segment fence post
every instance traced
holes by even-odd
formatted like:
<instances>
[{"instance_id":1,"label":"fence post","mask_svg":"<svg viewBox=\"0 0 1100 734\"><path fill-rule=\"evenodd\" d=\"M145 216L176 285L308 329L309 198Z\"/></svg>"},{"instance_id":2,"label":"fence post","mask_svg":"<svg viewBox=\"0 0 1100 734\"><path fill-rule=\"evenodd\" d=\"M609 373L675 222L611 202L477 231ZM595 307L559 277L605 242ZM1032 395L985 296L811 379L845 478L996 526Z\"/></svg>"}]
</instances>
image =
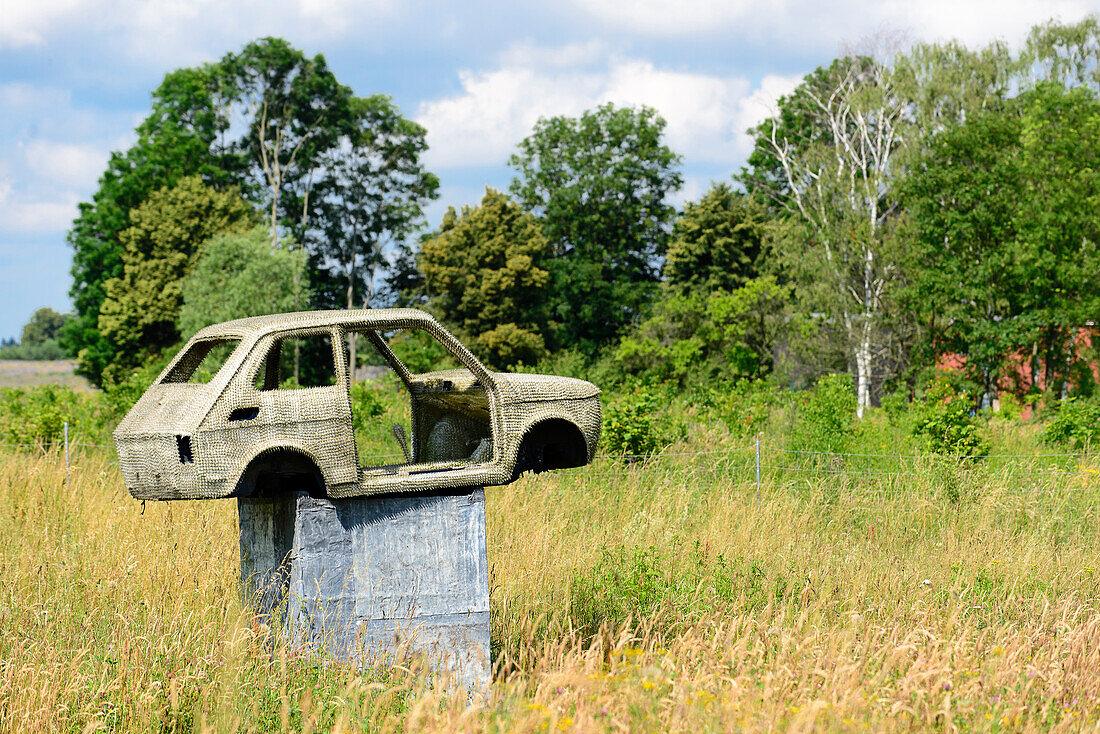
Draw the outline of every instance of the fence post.
<instances>
[{"instance_id":1,"label":"fence post","mask_svg":"<svg viewBox=\"0 0 1100 734\"><path fill-rule=\"evenodd\" d=\"M760 437L758 433L755 442L755 472L757 495L757 508L760 509L761 493L760 468Z\"/></svg>"},{"instance_id":2,"label":"fence post","mask_svg":"<svg viewBox=\"0 0 1100 734\"><path fill-rule=\"evenodd\" d=\"M65 460L65 484L69 483L68 482L70 470L70 457L69 434L69 424L66 420L63 425Z\"/></svg>"}]
</instances>

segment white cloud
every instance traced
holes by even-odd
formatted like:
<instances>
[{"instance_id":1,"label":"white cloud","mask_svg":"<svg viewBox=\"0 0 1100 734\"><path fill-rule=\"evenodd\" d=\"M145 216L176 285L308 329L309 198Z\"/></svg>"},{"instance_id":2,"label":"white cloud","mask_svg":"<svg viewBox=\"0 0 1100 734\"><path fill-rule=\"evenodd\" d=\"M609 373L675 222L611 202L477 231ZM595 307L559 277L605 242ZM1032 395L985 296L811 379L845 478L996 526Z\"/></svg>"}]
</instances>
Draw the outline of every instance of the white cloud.
<instances>
[{"instance_id":1,"label":"white cloud","mask_svg":"<svg viewBox=\"0 0 1100 734\"><path fill-rule=\"evenodd\" d=\"M28 168L34 170L41 177L49 181L83 189L92 189L105 169L109 151L100 146L40 140L34 140L25 145L25 155Z\"/></svg>"},{"instance_id":2,"label":"white cloud","mask_svg":"<svg viewBox=\"0 0 1100 734\"><path fill-rule=\"evenodd\" d=\"M857 40L885 26L909 30L919 39L936 40L955 38L969 44L983 44L998 38L1017 44L1033 24L1055 17L1071 22L1100 9L1096 0L942 0L839 0L827 3L813 0L635 0L572 0L565 6L580 11L608 28L655 37L689 37L722 35L789 47L806 46L832 49L838 42Z\"/></svg>"},{"instance_id":3,"label":"white cloud","mask_svg":"<svg viewBox=\"0 0 1100 734\"><path fill-rule=\"evenodd\" d=\"M60 37L111 38L114 46L135 59L167 65L189 64L212 59L252 38L266 35L287 36L313 42L342 38L369 29L392 14L397 6L391 0L155 0L25 0L21 2L8 2L0 17L0 48L47 44Z\"/></svg>"},{"instance_id":4,"label":"white cloud","mask_svg":"<svg viewBox=\"0 0 1100 734\"><path fill-rule=\"evenodd\" d=\"M650 61L618 57L602 51L565 49L558 55L554 49L520 48L502 54L500 67L486 72L460 71L462 91L458 94L420 104L416 119L428 129L429 166L500 165L541 116L574 115L603 103L653 107L667 120L667 142L675 150L697 162L731 164L744 159L752 145L744 130L760 121L777 98L794 88L799 78L770 76L755 90L746 78L737 76L724 77L660 68ZM573 59L576 63L543 64L545 58Z\"/></svg>"},{"instance_id":5,"label":"white cloud","mask_svg":"<svg viewBox=\"0 0 1100 734\"><path fill-rule=\"evenodd\" d=\"M19 47L43 44L48 31L71 14L82 5L91 5L87 0L35 0L31 2L6 2L0 15L0 47Z\"/></svg>"},{"instance_id":6,"label":"white cloud","mask_svg":"<svg viewBox=\"0 0 1100 734\"><path fill-rule=\"evenodd\" d=\"M7 234L11 233L26 234L46 234L63 233L71 224L77 213L77 208L80 198L75 193L61 192L56 199L37 199L10 189L0 201L0 232Z\"/></svg>"}]
</instances>

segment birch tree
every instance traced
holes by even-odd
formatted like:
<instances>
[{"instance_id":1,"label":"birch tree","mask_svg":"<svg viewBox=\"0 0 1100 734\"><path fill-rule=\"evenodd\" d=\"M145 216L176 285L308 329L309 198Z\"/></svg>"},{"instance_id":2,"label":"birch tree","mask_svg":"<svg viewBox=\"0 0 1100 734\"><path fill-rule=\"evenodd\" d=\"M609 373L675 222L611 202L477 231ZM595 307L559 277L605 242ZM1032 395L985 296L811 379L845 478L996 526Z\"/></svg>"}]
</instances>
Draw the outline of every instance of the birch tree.
<instances>
[{"instance_id":1,"label":"birch tree","mask_svg":"<svg viewBox=\"0 0 1100 734\"><path fill-rule=\"evenodd\" d=\"M884 306L899 273L891 236L891 221L896 213L895 189L900 167L896 159L905 143L910 105L897 89L889 63L873 56L847 55L795 91L801 125L786 125L776 116L755 129L757 144L774 163L773 191L779 204L803 223L809 234L798 257L815 271L815 289L827 317L840 322L850 369L854 376L859 416L871 402L872 386L876 378L876 358L886 353L879 338L883 327Z\"/></svg>"}]
</instances>

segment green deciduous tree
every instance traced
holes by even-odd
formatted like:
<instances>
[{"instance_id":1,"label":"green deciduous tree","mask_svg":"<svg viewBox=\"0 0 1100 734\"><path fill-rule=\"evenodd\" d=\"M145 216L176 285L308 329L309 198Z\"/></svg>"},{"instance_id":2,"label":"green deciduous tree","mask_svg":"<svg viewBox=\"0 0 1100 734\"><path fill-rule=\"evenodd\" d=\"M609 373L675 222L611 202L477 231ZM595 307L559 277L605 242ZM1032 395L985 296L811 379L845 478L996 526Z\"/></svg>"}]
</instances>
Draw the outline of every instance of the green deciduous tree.
<instances>
[{"instance_id":1,"label":"green deciduous tree","mask_svg":"<svg viewBox=\"0 0 1100 734\"><path fill-rule=\"evenodd\" d=\"M388 97L376 95L368 98L353 98L350 103L351 126L323 157L323 174L316 187L319 227L324 230L317 249L333 265L343 283L346 307L368 306L374 293L376 271L384 262L385 245L403 242L423 220L422 206L437 196L438 178L424 169L419 158L426 149L425 128L403 117Z\"/></svg>"},{"instance_id":2,"label":"green deciduous tree","mask_svg":"<svg viewBox=\"0 0 1100 734\"><path fill-rule=\"evenodd\" d=\"M266 210L271 230L277 241L281 225L301 236L307 230L312 209L311 194L315 176L324 154L333 147L350 124L352 95L350 89L338 83L321 54L310 58L281 39L268 37L248 44L238 53L227 54L217 65L231 106L239 106L246 122L245 133L231 142L230 148L238 158L245 173L243 188L247 195Z\"/></svg>"},{"instance_id":3,"label":"green deciduous tree","mask_svg":"<svg viewBox=\"0 0 1100 734\"><path fill-rule=\"evenodd\" d=\"M1100 222L1095 213L1100 200L1100 103L1085 86L1068 91L1058 84L1045 83L996 109L971 116L966 123L941 135L929 148L906 187L909 210L907 225L911 302L929 323L930 357L945 352L964 354L970 378L991 392L1014 358L1031 353L1033 375L1044 375L1047 386L1065 391L1068 382L1084 374L1077 331L1095 318L1100 302L1093 282L1100 269Z\"/></svg>"},{"instance_id":4,"label":"green deciduous tree","mask_svg":"<svg viewBox=\"0 0 1100 734\"><path fill-rule=\"evenodd\" d=\"M551 247L542 233L539 221L501 192L487 189L479 207L463 207L461 213L449 208L437 233L423 242L418 259L431 305L447 323L455 324L472 349L494 366L505 367L520 362L532 364L545 354L545 342L542 334L549 297L550 276L545 266L551 254Z\"/></svg>"},{"instance_id":5,"label":"green deciduous tree","mask_svg":"<svg viewBox=\"0 0 1100 734\"><path fill-rule=\"evenodd\" d=\"M871 403L872 384L883 376L888 334L884 317L899 275L897 245L891 229L897 212L898 154L905 142L910 101L895 87L893 70L884 61L866 56L849 56L814 74L789 98L796 107L790 115L782 113L755 128L763 171L746 175L750 183L771 194L774 202L803 224L807 234L800 246L786 252L788 264L800 277L802 296L809 310L838 325L855 381L859 414Z\"/></svg>"},{"instance_id":6,"label":"green deciduous tree","mask_svg":"<svg viewBox=\"0 0 1100 734\"><path fill-rule=\"evenodd\" d=\"M135 366L141 359L175 343L179 337L176 326L181 300L181 282L192 265L199 245L216 234L233 231L245 231L254 224L253 210L233 189L221 192L205 185L196 175L182 179L176 186L153 193L147 201L130 212L131 226L121 233L123 269L121 277L110 279L104 285L105 297L99 319L99 329L105 339L116 348L116 357L107 367L124 368Z\"/></svg>"},{"instance_id":7,"label":"green deciduous tree","mask_svg":"<svg viewBox=\"0 0 1100 734\"><path fill-rule=\"evenodd\" d=\"M215 235L200 246L193 266L181 283L182 305L179 312L178 329L184 339L207 325L242 317L304 310L308 304L308 254L296 246L292 238L284 237L277 247L267 226L258 226L246 232Z\"/></svg>"},{"instance_id":8,"label":"green deciduous tree","mask_svg":"<svg viewBox=\"0 0 1100 734\"><path fill-rule=\"evenodd\" d=\"M922 325L922 338L917 344L923 364L932 364L944 353L964 355L967 377L988 392L995 386L1020 338L1017 319L1021 284L1012 280L1012 272L1015 211L1023 194L1018 152L1021 124L1016 105L1008 100L998 108L972 114L963 125L949 129L929 142L922 158L916 162L903 190L908 209L903 228L908 278L905 302Z\"/></svg>"},{"instance_id":9,"label":"green deciduous tree","mask_svg":"<svg viewBox=\"0 0 1100 734\"><path fill-rule=\"evenodd\" d=\"M771 371L773 349L782 325L791 287L779 284L772 275L748 281L740 288L707 292L670 289L653 305L654 313L622 339L614 353L614 360L625 372L681 382L762 377Z\"/></svg>"},{"instance_id":10,"label":"green deciduous tree","mask_svg":"<svg viewBox=\"0 0 1100 734\"><path fill-rule=\"evenodd\" d=\"M170 72L152 94L152 111L137 128L137 141L125 153L113 152L91 201L80 204L78 215L66 238L73 249L71 294L75 316L66 325L61 339L68 350L78 356L78 370L98 384L104 369L115 357L116 347L99 333L98 322L106 281L123 276L121 232L130 226L129 212L146 200L152 192L175 185L182 177L196 175L218 187L238 179L236 161L221 142L228 124L223 111L224 100L219 94L218 70L212 65Z\"/></svg>"},{"instance_id":11,"label":"green deciduous tree","mask_svg":"<svg viewBox=\"0 0 1100 734\"><path fill-rule=\"evenodd\" d=\"M553 280L552 318L559 323L563 345L593 347L608 342L633 319L654 291L673 213L666 197L680 187L679 157L662 140L665 122L652 108L618 108L608 104L574 118L562 116L539 120L532 134L521 143L509 162L518 172L510 188L524 208L540 216L545 234L556 254L549 267Z\"/></svg>"},{"instance_id":12,"label":"green deciduous tree","mask_svg":"<svg viewBox=\"0 0 1100 734\"><path fill-rule=\"evenodd\" d=\"M22 346L41 344L58 338L62 327L69 317L68 314L62 314L49 307L43 307L35 310L22 331L21 342Z\"/></svg>"},{"instance_id":13,"label":"green deciduous tree","mask_svg":"<svg viewBox=\"0 0 1100 734\"><path fill-rule=\"evenodd\" d=\"M730 290L741 287L756 276L760 262L764 232L764 214L759 203L724 182L713 185L699 201L688 203L674 225L667 251L664 274L670 285L696 290L709 291L717 289Z\"/></svg>"}]
</instances>

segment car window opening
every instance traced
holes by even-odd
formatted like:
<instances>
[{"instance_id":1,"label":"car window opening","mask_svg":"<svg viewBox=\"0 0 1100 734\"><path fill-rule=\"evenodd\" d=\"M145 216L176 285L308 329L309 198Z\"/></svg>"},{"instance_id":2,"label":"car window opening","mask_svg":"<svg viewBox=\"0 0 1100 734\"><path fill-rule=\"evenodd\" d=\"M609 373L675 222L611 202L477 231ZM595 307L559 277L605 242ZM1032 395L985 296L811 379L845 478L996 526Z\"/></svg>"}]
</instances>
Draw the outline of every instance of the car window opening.
<instances>
[{"instance_id":1,"label":"car window opening","mask_svg":"<svg viewBox=\"0 0 1100 734\"><path fill-rule=\"evenodd\" d=\"M254 386L260 391L304 389L335 385L337 380L331 334L326 333L287 336L275 339L254 378Z\"/></svg>"},{"instance_id":2,"label":"car window opening","mask_svg":"<svg viewBox=\"0 0 1100 734\"><path fill-rule=\"evenodd\" d=\"M390 474L400 469L414 473L455 469L486 463L493 459L488 396L470 369L464 366L428 331L417 329L392 331L366 330L349 332L346 347L349 366L354 359L356 380L351 384L351 401L356 443L364 475ZM409 459L398 436L407 436ZM407 384L402 378L402 371L410 376Z\"/></svg>"}]
</instances>

